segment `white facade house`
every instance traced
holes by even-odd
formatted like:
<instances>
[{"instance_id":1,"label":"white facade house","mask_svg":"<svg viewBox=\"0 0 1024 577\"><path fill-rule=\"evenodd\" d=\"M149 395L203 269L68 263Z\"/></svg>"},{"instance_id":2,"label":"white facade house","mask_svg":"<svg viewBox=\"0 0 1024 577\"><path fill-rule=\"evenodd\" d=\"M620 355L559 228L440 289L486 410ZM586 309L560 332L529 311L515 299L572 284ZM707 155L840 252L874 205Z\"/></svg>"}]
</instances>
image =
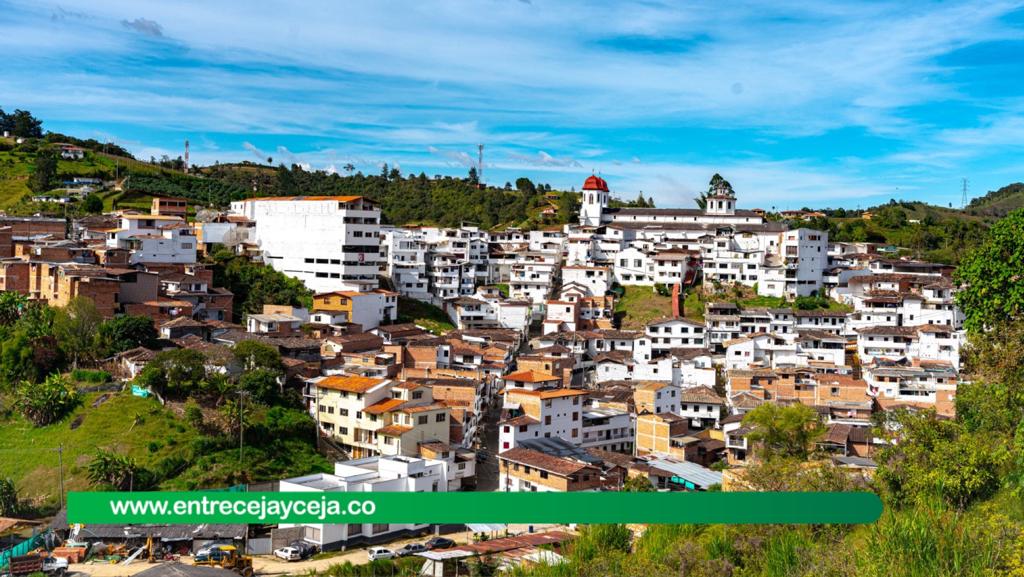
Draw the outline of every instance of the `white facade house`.
<instances>
[{"instance_id":1,"label":"white facade house","mask_svg":"<svg viewBox=\"0 0 1024 577\"><path fill-rule=\"evenodd\" d=\"M192 228L180 217L164 215L122 214L119 218L119 228L107 232L106 243L107 247L131 250L130 263L135 264L192 264L196 262L197 252L197 242Z\"/></svg>"},{"instance_id":2,"label":"white facade house","mask_svg":"<svg viewBox=\"0 0 1024 577\"><path fill-rule=\"evenodd\" d=\"M432 295L430 288L430 280L427 273L427 261L428 245L421 231L417 229L389 228L381 230L381 252L385 267L385 274L391 279L393 287L399 294L420 300L429 301Z\"/></svg>"},{"instance_id":3,"label":"white facade house","mask_svg":"<svg viewBox=\"0 0 1024 577\"><path fill-rule=\"evenodd\" d=\"M782 233L779 249L774 258L769 257L763 265L761 277L758 281L758 293L762 295L791 298L810 295L819 292L823 285L823 273L828 265L828 232L801 228Z\"/></svg>"},{"instance_id":4,"label":"white facade house","mask_svg":"<svg viewBox=\"0 0 1024 577\"><path fill-rule=\"evenodd\" d=\"M575 284L585 288L590 292L582 296L602 296L607 292L611 285L611 273L608 267L601 267L577 265L561 266L562 282L563 286L570 284Z\"/></svg>"},{"instance_id":5,"label":"white facade house","mask_svg":"<svg viewBox=\"0 0 1024 577\"><path fill-rule=\"evenodd\" d=\"M360 196L294 196L257 198L233 202L230 211L244 216L256 223L252 237L262 254L263 261L277 270L298 279L314 292L327 292L339 290L367 291L377 288L380 260L380 209L377 203Z\"/></svg>"},{"instance_id":6,"label":"white facade house","mask_svg":"<svg viewBox=\"0 0 1024 577\"><path fill-rule=\"evenodd\" d=\"M373 457L336 463L334 474L320 473L280 481L279 490L283 492L339 492L354 493L377 492L448 492L448 468L444 461L411 457L393 456L389 457ZM384 542L405 536L419 533L429 528L429 524L316 524L312 523L296 524L281 523L280 528L303 527L303 540L314 544L327 551L360 544Z\"/></svg>"},{"instance_id":7,"label":"white facade house","mask_svg":"<svg viewBox=\"0 0 1024 577\"><path fill-rule=\"evenodd\" d=\"M667 318L654 321L647 325L645 331L651 342L651 348L655 351L667 351L673 349L704 349L708 347L705 324L679 317L677 318Z\"/></svg>"}]
</instances>

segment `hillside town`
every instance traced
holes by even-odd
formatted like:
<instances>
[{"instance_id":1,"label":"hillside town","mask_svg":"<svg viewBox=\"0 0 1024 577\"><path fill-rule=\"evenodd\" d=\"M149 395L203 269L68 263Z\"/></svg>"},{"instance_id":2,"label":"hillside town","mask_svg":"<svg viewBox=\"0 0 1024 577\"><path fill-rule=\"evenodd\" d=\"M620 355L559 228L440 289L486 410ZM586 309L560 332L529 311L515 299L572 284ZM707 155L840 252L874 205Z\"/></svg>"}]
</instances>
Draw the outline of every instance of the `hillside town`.
<instances>
[{"instance_id":1,"label":"hillside town","mask_svg":"<svg viewBox=\"0 0 1024 577\"><path fill-rule=\"evenodd\" d=\"M87 298L105 320L127 315L148 318L159 337L152 346L119 351L103 363L134 395L161 395L137 379L165 351L195 351L210 370L229 376L247 372L230 353L249 340L279 352L284 371L277 385L297 393L316 426L316 446L332 454L333 470L288 478L253 478L250 483L277 491L469 491L548 492L644 490L671 491L745 490L745 467L759 460L758 424L744 417L764 405L807 407L823 430L816 448L850 476L870 479L877 465L873 457L886 443L872 428L893 410L928 410L952 418L965 341L964 318L954 299L953 266L895 257L875 242L831 242L828 234L758 210L739 208L742 197L720 178L693 208L612 208L612 187L595 174L582 182L578 222L534 230L384 225L379 204L363 196L279 196L246 198L201 219L183 198L154 197L150 211L122 210L85 218L0 217L0 289L56 308ZM368 549L371 558L396 554L400 541L461 531L495 536L488 541L417 553L436 575L473 556L497 554L509 565L559 558L549 547L572 539L567 527L497 538L508 526L365 525L315 524L253 528L200 526L184 537L173 529L81 528L61 514L49 525L73 563L99 543L140 551L147 538L176 551L197 552L213 543L245 546L247 553L266 555L296 541L322 552ZM222 250L298 280L313 294L307 306L273 302L236 317L233 292L217 284L209 255ZM454 328L441 332L402 318L403 305L414 302L442 310ZM638 318L627 299L651 299L651 318Z\"/></svg>"}]
</instances>

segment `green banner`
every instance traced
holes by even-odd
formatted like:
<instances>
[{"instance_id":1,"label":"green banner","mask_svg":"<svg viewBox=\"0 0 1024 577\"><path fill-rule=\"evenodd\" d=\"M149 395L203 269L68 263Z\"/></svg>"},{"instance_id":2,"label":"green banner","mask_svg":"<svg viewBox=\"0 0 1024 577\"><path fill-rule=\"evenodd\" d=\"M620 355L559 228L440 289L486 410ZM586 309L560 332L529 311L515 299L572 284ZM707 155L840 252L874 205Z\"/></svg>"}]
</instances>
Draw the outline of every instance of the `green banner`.
<instances>
[{"instance_id":1,"label":"green banner","mask_svg":"<svg viewBox=\"0 0 1024 577\"><path fill-rule=\"evenodd\" d=\"M421 493L267 492L233 493L211 492L70 492L68 499L68 523L98 524L287 523L609 523L786 524L854 524L874 522L882 512L881 500L873 493L665 492L635 493L623 492L523 493L479 492Z\"/></svg>"}]
</instances>

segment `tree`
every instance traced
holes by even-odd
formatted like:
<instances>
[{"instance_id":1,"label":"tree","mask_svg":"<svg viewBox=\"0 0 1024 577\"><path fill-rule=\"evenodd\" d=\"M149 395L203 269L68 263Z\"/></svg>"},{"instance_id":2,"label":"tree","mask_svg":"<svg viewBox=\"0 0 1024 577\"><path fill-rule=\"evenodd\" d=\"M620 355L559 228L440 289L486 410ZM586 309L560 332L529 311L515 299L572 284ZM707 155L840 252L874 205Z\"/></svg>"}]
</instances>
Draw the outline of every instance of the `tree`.
<instances>
[{"instance_id":1,"label":"tree","mask_svg":"<svg viewBox=\"0 0 1024 577\"><path fill-rule=\"evenodd\" d=\"M42 151L36 156L35 169L30 178L28 183L29 187L33 192L40 193L47 192L53 188L57 177L57 170L58 162L55 154L51 151Z\"/></svg>"},{"instance_id":2,"label":"tree","mask_svg":"<svg viewBox=\"0 0 1024 577\"><path fill-rule=\"evenodd\" d=\"M83 200L81 207L84 212L92 214L97 214L103 211L103 201L96 193L89 193Z\"/></svg>"},{"instance_id":3,"label":"tree","mask_svg":"<svg viewBox=\"0 0 1024 577\"><path fill-rule=\"evenodd\" d=\"M203 391L208 383L205 365L205 358L200 352L190 349L177 349L159 353L149 362L136 379L139 385L149 387L158 392L178 398L184 398L194 393Z\"/></svg>"},{"instance_id":4,"label":"tree","mask_svg":"<svg viewBox=\"0 0 1024 577\"><path fill-rule=\"evenodd\" d=\"M533 182L528 178L524 177L516 178L515 184L516 190L528 196L533 196L537 194L537 189Z\"/></svg>"},{"instance_id":5,"label":"tree","mask_svg":"<svg viewBox=\"0 0 1024 577\"><path fill-rule=\"evenodd\" d=\"M74 367L78 367L79 361L94 358L97 331L103 320L92 300L85 297L75 297L69 301L65 307L59 309L54 320L54 329L63 349L71 359Z\"/></svg>"},{"instance_id":6,"label":"tree","mask_svg":"<svg viewBox=\"0 0 1024 577\"><path fill-rule=\"evenodd\" d=\"M22 381L16 392L16 404L25 417L37 426L44 426L61 420L79 404L80 398L72 382L67 377L54 373L41 382Z\"/></svg>"},{"instance_id":7,"label":"tree","mask_svg":"<svg viewBox=\"0 0 1024 577\"><path fill-rule=\"evenodd\" d=\"M10 326L20 319L22 313L26 308L28 301L26 296L13 291L4 291L0 293L0 326Z\"/></svg>"},{"instance_id":8,"label":"tree","mask_svg":"<svg viewBox=\"0 0 1024 577\"><path fill-rule=\"evenodd\" d=\"M479 184L479 177L477 169L475 166L470 166L468 173L468 183L475 186Z\"/></svg>"},{"instance_id":9,"label":"tree","mask_svg":"<svg viewBox=\"0 0 1024 577\"><path fill-rule=\"evenodd\" d=\"M261 403L267 404L281 397L283 381L279 372L262 368L258 368L253 370L248 370L242 374L239 380L239 388L250 393L253 401Z\"/></svg>"},{"instance_id":10,"label":"tree","mask_svg":"<svg viewBox=\"0 0 1024 577\"><path fill-rule=\"evenodd\" d=\"M34 138L38 138L42 137L42 121L34 117L29 111L17 109L10 116L10 129L14 137Z\"/></svg>"},{"instance_id":11,"label":"tree","mask_svg":"<svg viewBox=\"0 0 1024 577\"><path fill-rule=\"evenodd\" d=\"M0 517L13 517L19 513L19 502L16 488L13 481L9 478L0 478Z\"/></svg>"},{"instance_id":12,"label":"tree","mask_svg":"<svg viewBox=\"0 0 1024 577\"><path fill-rule=\"evenodd\" d=\"M280 371L282 367L281 355L275 347L253 340L245 340L236 344L233 350L234 357L245 370L267 369L273 371Z\"/></svg>"},{"instance_id":13,"label":"tree","mask_svg":"<svg viewBox=\"0 0 1024 577\"><path fill-rule=\"evenodd\" d=\"M876 475L891 504L927 503L938 497L950 506L963 509L973 502L994 494L1001 484L1001 478L1010 456L1006 437L987 433L972 433L965 430L961 422L937 417L933 411L911 412L902 410L893 414L887 431L888 441L878 456L879 468Z\"/></svg>"},{"instance_id":14,"label":"tree","mask_svg":"<svg viewBox=\"0 0 1024 577\"><path fill-rule=\"evenodd\" d=\"M64 358L58 342L54 337L47 335L33 336L28 328L20 327L15 333L0 344L0 380L10 388L20 381L37 382L50 373L61 370L64 366Z\"/></svg>"},{"instance_id":15,"label":"tree","mask_svg":"<svg viewBox=\"0 0 1024 577\"><path fill-rule=\"evenodd\" d=\"M122 315L102 322L96 332L97 348L107 357L141 346L147 347L152 346L158 338L158 334L154 327L152 320L147 317L135 315Z\"/></svg>"},{"instance_id":16,"label":"tree","mask_svg":"<svg viewBox=\"0 0 1024 577\"><path fill-rule=\"evenodd\" d=\"M621 490L624 492L654 492L655 490L654 486L648 478L644 476L628 476L624 482Z\"/></svg>"},{"instance_id":17,"label":"tree","mask_svg":"<svg viewBox=\"0 0 1024 577\"><path fill-rule=\"evenodd\" d=\"M88 478L93 484L101 488L108 488L119 491L135 490L147 488L150 475L131 457L102 449L98 449L93 458L87 466Z\"/></svg>"},{"instance_id":18,"label":"tree","mask_svg":"<svg viewBox=\"0 0 1024 577\"><path fill-rule=\"evenodd\" d=\"M757 445L758 456L767 461L776 457L792 457L805 458L812 448L813 443L825 432L814 409L801 403L782 406L775 403L765 403L746 414L743 419L743 424L752 428L747 440Z\"/></svg>"},{"instance_id":19,"label":"tree","mask_svg":"<svg viewBox=\"0 0 1024 577\"><path fill-rule=\"evenodd\" d=\"M956 301L965 314L964 327L974 335L1007 319L1021 318L1024 313L1024 209L1017 209L997 222L991 227L985 240L965 255L954 274L954 279L960 290L956 293Z\"/></svg>"}]
</instances>

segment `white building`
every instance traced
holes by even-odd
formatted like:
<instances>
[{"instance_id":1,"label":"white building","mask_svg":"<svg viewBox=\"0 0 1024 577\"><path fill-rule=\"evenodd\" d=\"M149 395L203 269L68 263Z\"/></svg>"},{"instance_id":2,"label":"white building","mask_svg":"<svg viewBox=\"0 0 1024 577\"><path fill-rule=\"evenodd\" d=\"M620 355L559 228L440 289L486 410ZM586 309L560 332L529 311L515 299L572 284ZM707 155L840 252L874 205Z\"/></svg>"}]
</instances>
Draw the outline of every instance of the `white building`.
<instances>
[{"instance_id":1,"label":"white building","mask_svg":"<svg viewBox=\"0 0 1024 577\"><path fill-rule=\"evenodd\" d=\"M107 247L131 250L130 263L135 264L192 264L196 262L197 246L196 238L191 227L180 217L163 215L123 214L119 216L119 228L107 232L106 243Z\"/></svg>"},{"instance_id":2,"label":"white building","mask_svg":"<svg viewBox=\"0 0 1024 577\"><path fill-rule=\"evenodd\" d=\"M645 331L651 342L652 351L667 351L673 349L705 349L708 345L706 337L706 328L704 324L680 317L675 318L667 318L654 321L647 325Z\"/></svg>"},{"instance_id":3,"label":"white building","mask_svg":"<svg viewBox=\"0 0 1024 577\"><path fill-rule=\"evenodd\" d=\"M761 276L758 280L758 294L769 296L792 298L811 295L820 291L823 285L823 271L828 267L828 232L801 228L782 233L778 252L772 257L768 258L761 268Z\"/></svg>"},{"instance_id":4,"label":"white building","mask_svg":"<svg viewBox=\"0 0 1024 577\"><path fill-rule=\"evenodd\" d=\"M315 293L342 290L366 291L377 288L380 259L380 209L377 203L360 196L294 196L256 198L233 202L230 209L233 213L243 215L256 223L252 237L262 254L264 262L275 269L300 280Z\"/></svg>"},{"instance_id":5,"label":"white building","mask_svg":"<svg viewBox=\"0 0 1024 577\"><path fill-rule=\"evenodd\" d=\"M279 481L280 492L349 492L353 493L380 492L447 492L448 484L448 469L444 461L412 457L395 456L391 457L373 457L336 463L334 474L320 473ZM428 524L282 524L280 528L303 527L302 539L314 544L327 551L360 544L385 542L402 537L421 533L429 528Z\"/></svg>"},{"instance_id":6,"label":"white building","mask_svg":"<svg viewBox=\"0 0 1024 577\"><path fill-rule=\"evenodd\" d=\"M562 282L563 287L570 284L574 284L585 288L589 293L581 296L602 296L607 292L611 285L611 271L606 267L601 267L577 265L561 266Z\"/></svg>"}]
</instances>

